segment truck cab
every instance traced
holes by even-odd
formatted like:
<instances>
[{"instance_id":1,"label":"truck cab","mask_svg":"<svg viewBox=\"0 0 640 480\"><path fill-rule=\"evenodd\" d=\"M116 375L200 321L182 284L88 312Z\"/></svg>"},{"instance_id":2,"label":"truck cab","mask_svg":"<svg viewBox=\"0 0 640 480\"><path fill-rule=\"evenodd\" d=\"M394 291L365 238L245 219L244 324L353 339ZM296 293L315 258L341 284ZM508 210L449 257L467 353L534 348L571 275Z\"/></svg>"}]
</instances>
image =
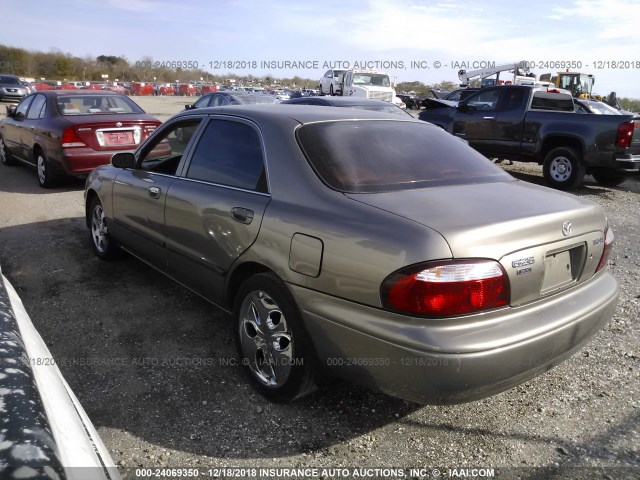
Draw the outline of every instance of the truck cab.
<instances>
[{"instance_id":1,"label":"truck cab","mask_svg":"<svg viewBox=\"0 0 640 480\"><path fill-rule=\"evenodd\" d=\"M387 73L371 70L352 69L347 71L343 77L343 84L342 88L343 96L354 96L372 99L378 99L393 103L396 96L394 87L395 83Z\"/></svg>"}]
</instances>

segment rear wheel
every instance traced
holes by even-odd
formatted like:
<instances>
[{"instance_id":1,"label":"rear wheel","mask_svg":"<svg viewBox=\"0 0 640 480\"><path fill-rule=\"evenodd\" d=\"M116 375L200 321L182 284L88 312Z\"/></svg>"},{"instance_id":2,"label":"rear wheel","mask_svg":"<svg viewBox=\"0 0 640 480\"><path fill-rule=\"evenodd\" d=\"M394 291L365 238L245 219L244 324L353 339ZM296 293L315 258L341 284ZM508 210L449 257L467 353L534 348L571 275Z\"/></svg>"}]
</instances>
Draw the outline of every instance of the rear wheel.
<instances>
[{"instance_id":1,"label":"rear wheel","mask_svg":"<svg viewBox=\"0 0 640 480\"><path fill-rule=\"evenodd\" d=\"M0 160L2 164L7 166L11 166L16 164L15 160L9 151L2 137L0 137Z\"/></svg>"},{"instance_id":2,"label":"rear wheel","mask_svg":"<svg viewBox=\"0 0 640 480\"><path fill-rule=\"evenodd\" d=\"M606 186L617 186L624 182L627 177L613 173L599 171L597 172L592 172L592 175L598 184Z\"/></svg>"},{"instance_id":3,"label":"rear wheel","mask_svg":"<svg viewBox=\"0 0 640 480\"><path fill-rule=\"evenodd\" d=\"M585 168L582 162L580 154L574 149L569 147L559 147L550 151L545 158L543 166L544 177L548 185L554 188L562 190L570 190L575 189L582 184L585 173Z\"/></svg>"},{"instance_id":4,"label":"rear wheel","mask_svg":"<svg viewBox=\"0 0 640 480\"><path fill-rule=\"evenodd\" d=\"M41 188L49 188L53 186L55 182L53 175L51 171L50 164L43 152L40 150L36 150L34 153L37 169L38 182Z\"/></svg>"},{"instance_id":5,"label":"rear wheel","mask_svg":"<svg viewBox=\"0 0 640 480\"><path fill-rule=\"evenodd\" d=\"M240 288L236 296L234 308L237 348L254 386L263 396L275 401L290 401L306 395L315 389L312 347L303 326L300 311L285 284L276 275L269 273L262 273L249 278Z\"/></svg>"}]
</instances>

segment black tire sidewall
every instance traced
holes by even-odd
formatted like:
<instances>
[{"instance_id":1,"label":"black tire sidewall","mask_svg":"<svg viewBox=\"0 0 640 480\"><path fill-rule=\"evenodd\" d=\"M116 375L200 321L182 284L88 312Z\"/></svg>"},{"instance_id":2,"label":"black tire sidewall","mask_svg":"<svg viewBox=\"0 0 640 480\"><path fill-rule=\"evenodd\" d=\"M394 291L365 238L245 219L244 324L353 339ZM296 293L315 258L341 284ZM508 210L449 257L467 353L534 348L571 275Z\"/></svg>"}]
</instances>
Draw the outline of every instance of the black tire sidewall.
<instances>
[{"instance_id":1,"label":"black tire sidewall","mask_svg":"<svg viewBox=\"0 0 640 480\"><path fill-rule=\"evenodd\" d=\"M572 190L578 188L582 183L585 173L585 168L578 152L574 149L570 147L558 147L553 149L546 155L543 166L543 172L546 183L550 186L560 190ZM571 164L571 174L567 180L560 182L554 179L551 174L551 162L555 159L561 156L566 157Z\"/></svg>"},{"instance_id":2,"label":"black tire sidewall","mask_svg":"<svg viewBox=\"0 0 640 480\"><path fill-rule=\"evenodd\" d=\"M250 369L248 365L244 365L244 369L254 388L270 400L278 402L287 402L303 396L313 390L314 381L315 357L307 332L303 325L300 311L292 295L284 283L273 273L260 273L249 278L239 288L235 296L233 312L234 323L233 321L234 336L238 353L241 359L244 360L240 344L240 336L241 324L240 313L242 304L246 296L253 291L260 290L265 292L272 297L284 315L291 331L293 351L292 356L294 362L289 377L283 386L276 388L269 388L259 381Z\"/></svg>"}]
</instances>

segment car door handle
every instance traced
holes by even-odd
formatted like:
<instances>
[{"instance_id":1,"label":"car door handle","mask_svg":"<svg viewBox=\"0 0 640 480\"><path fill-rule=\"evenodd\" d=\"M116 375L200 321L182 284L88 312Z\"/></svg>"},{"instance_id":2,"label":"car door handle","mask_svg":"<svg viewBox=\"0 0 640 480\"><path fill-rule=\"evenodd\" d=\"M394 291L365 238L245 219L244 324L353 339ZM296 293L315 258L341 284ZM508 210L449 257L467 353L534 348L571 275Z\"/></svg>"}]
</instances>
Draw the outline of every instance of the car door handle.
<instances>
[{"instance_id":1,"label":"car door handle","mask_svg":"<svg viewBox=\"0 0 640 480\"><path fill-rule=\"evenodd\" d=\"M487 120L491 119L495 119L495 117L491 116L484 116L483 119L487 119Z\"/></svg>"},{"instance_id":2,"label":"car door handle","mask_svg":"<svg viewBox=\"0 0 640 480\"><path fill-rule=\"evenodd\" d=\"M247 225L251 223L255 214L252 210L240 207L233 207L230 212L231 217L236 221Z\"/></svg>"},{"instance_id":3,"label":"car door handle","mask_svg":"<svg viewBox=\"0 0 640 480\"><path fill-rule=\"evenodd\" d=\"M148 188L149 193L151 197L156 198L160 198L161 189L160 188L156 186L153 186Z\"/></svg>"}]
</instances>

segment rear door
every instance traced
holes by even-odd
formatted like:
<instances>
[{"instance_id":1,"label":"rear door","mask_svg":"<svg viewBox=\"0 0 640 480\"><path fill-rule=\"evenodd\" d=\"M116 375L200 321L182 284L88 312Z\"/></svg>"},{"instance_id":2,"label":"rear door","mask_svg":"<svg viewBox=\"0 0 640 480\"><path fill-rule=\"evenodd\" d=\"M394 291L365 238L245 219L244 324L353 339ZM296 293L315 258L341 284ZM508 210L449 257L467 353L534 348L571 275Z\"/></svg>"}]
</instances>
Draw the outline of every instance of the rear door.
<instances>
[{"instance_id":1,"label":"rear door","mask_svg":"<svg viewBox=\"0 0 640 480\"><path fill-rule=\"evenodd\" d=\"M529 90L524 88L514 87L504 87L505 89L500 99L496 116L495 137L494 152L498 155L503 154L507 156L512 155L520 149L522 140L524 113L526 111L529 94Z\"/></svg>"},{"instance_id":2,"label":"rear door","mask_svg":"<svg viewBox=\"0 0 640 480\"><path fill-rule=\"evenodd\" d=\"M27 112L21 131L21 142L23 146L24 154L27 159L33 159L33 148L39 134L40 128L39 128L45 111L46 99L43 94L36 95Z\"/></svg>"},{"instance_id":3,"label":"rear door","mask_svg":"<svg viewBox=\"0 0 640 480\"><path fill-rule=\"evenodd\" d=\"M504 89L485 89L481 90L464 101L460 103L460 107L454 118L452 129L452 134L468 141L473 148L484 153L492 152L494 145L497 114L498 114L498 107L501 95Z\"/></svg>"},{"instance_id":4,"label":"rear door","mask_svg":"<svg viewBox=\"0 0 640 480\"><path fill-rule=\"evenodd\" d=\"M170 186L175 182L178 170L182 164L183 157L188 151L191 145L190 141L203 117L195 117L187 120L173 122L165 126L141 151L137 160L137 168L125 170L119 173L113 187L113 220L110 225L111 233L126 247L161 270L166 270L165 242L166 238L164 216L165 203Z\"/></svg>"},{"instance_id":5,"label":"rear door","mask_svg":"<svg viewBox=\"0 0 640 480\"><path fill-rule=\"evenodd\" d=\"M265 209L271 198L268 192L267 180L261 136L255 124L236 118L212 117L204 127L182 176L171 185L167 196L165 213L167 254L170 275L195 291L217 303L223 303L222 293L226 275L234 261L254 242L257 237Z\"/></svg>"}]
</instances>

